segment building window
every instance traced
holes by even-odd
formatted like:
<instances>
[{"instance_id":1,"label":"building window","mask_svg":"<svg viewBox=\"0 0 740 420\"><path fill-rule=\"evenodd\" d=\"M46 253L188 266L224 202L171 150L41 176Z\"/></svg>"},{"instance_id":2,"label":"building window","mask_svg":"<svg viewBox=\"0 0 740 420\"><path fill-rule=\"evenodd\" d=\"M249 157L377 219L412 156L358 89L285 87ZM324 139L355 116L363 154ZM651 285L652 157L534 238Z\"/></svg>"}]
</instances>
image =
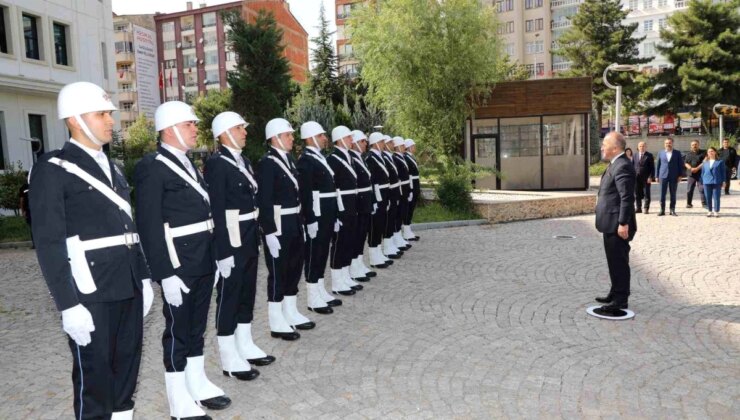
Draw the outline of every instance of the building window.
<instances>
[{"instance_id":1,"label":"building window","mask_svg":"<svg viewBox=\"0 0 740 420\"><path fill-rule=\"evenodd\" d=\"M122 92L132 92L132 85L129 83L121 83L119 86L119 90Z\"/></svg>"},{"instance_id":2,"label":"building window","mask_svg":"<svg viewBox=\"0 0 740 420\"><path fill-rule=\"evenodd\" d=\"M646 57L651 57L656 55L656 46L655 42L647 42L643 44L643 56Z\"/></svg>"},{"instance_id":3,"label":"building window","mask_svg":"<svg viewBox=\"0 0 740 420\"><path fill-rule=\"evenodd\" d=\"M542 7L543 3L543 0L525 0L525 9L530 9L538 7Z\"/></svg>"},{"instance_id":4,"label":"building window","mask_svg":"<svg viewBox=\"0 0 740 420\"><path fill-rule=\"evenodd\" d=\"M341 5L337 6L337 19L345 19L349 17L351 13L351 4L344 4L346 5Z\"/></svg>"},{"instance_id":5,"label":"building window","mask_svg":"<svg viewBox=\"0 0 740 420\"><path fill-rule=\"evenodd\" d=\"M633 10L638 10L638 0L629 0L629 9L635 11Z\"/></svg>"},{"instance_id":6,"label":"building window","mask_svg":"<svg viewBox=\"0 0 740 420\"><path fill-rule=\"evenodd\" d=\"M28 114L29 134L30 138L38 140L34 149L35 153L35 158L39 157L45 153L45 115Z\"/></svg>"},{"instance_id":7,"label":"building window","mask_svg":"<svg viewBox=\"0 0 740 420\"><path fill-rule=\"evenodd\" d=\"M55 59L56 64L66 66L70 66L69 53L70 48L69 39L69 26L55 21L53 24Z\"/></svg>"},{"instance_id":8,"label":"building window","mask_svg":"<svg viewBox=\"0 0 740 420\"><path fill-rule=\"evenodd\" d=\"M205 52L205 64L208 65L216 65L219 63L219 59L218 50L211 50Z\"/></svg>"},{"instance_id":9,"label":"building window","mask_svg":"<svg viewBox=\"0 0 740 420\"><path fill-rule=\"evenodd\" d=\"M532 42L527 42L526 45L526 50L527 54L536 54L544 52L544 42L543 40L540 40Z\"/></svg>"},{"instance_id":10,"label":"building window","mask_svg":"<svg viewBox=\"0 0 740 420\"><path fill-rule=\"evenodd\" d=\"M191 16L184 16L180 18L181 31L186 31L195 29L194 28L194 16L190 15Z\"/></svg>"},{"instance_id":11,"label":"building window","mask_svg":"<svg viewBox=\"0 0 740 420\"><path fill-rule=\"evenodd\" d=\"M133 102L128 101L126 102L120 102L119 105L121 111L125 111L129 112L132 110L133 106Z\"/></svg>"},{"instance_id":12,"label":"building window","mask_svg":"<svg viewBox=\"0 0 740 420\"><path fill-rule=\"evenodd\" d=\"M499 13L511 11L515 10L514 9L514 4L513 0L498 0L496 4L496 11Z\"/></svg>"},{"instance_id":13,"label":"building window","mask_svg":"<svg viewBox=\"0 0 740 420\"><path fill-rule=\"evenodd\" d=\"M653 7L653 0L643 0L643 7L645 10L654 8Z\"/></svg>"},{"instance_id":14,"label":"building window","mask_svg":"<svg viewBox=\"0 0 740 420\"><path fill-rule=\"evenodd\" d=\"M666 7L668 2L668 0L658 0L658 6L661 7Z\"/></svg>"},{"instance_id":15,"label":"building window","mask_svg":"<svg viewBox=\"0 0 740 420\"><path fill-rule=\"evenodd\" d=\"M170 21L171 22L166 22L162 23L161 28L162 28L162 32L174 32L174 22Z\"/></svg>"},{"instance_id":16,"label":"building window","mask_svg":"<svg viewBox=\"0 0 740 420\"><path fill-rule=\"evenodd\" d=\"M184 53L182 57L183 61L183 67L188 68L196 66L197 61L195 52L191 53L185 54Z\"/></svg>"},{"instance_id":17,"label":"building window","mask_svg":"<svg viewBox=\"0 0 740 420\"><path fill-rule=\"evenodd\" d=\"M133 52L133 46L132 42L123 41L119 41L114 44L116 53L129 53Z\"/></svg>"},{"instance_id":18,"label":"building window","mask_svg":"<svg viewBox=\"0 0 740 420\"><path fill-rule=\"evenodd\" d=\"M208 85L213 84L217 84L217 86L220 82L220 76L218 68L213 70L207 70L206 73L206 77L205 84Z\"/></svg>"},{"instance_id":19,"label":"building window","mask_svg":"<svg viewBox=\"0 0 740 420\"><path fill-rule=\"evenodd\" d=\"M345 39L345 29L344 25L337 25L337 27L336 36L338 40Z\"/></svg>"},{"instance_id":20,"label":"building window","mask_svg":"<svg viewBox=\"0 0 740 420\"><path fill-rule=\"evenodd\" d=\"M176 44L174 40L170 41L163 41L163 49L166 50L172 50L176 48Z\"/></svg>"},{"instance_id":21,"label":"building window","mask_svg":"<svg viewBox=\"0 0 740 420\"><path fill-rule=\"evenodd\" d=\"M197 72L195 73L194 74L191 70L190 68L188 72L184 74L185 78L185 87L188 87L197 86Z\"/></svg>"},{"instance_id":22,"label":"building window","mask_svg":"<svg viewBox=\"0 0 740 420\"><path fill-rule=\"evenodd\" d=\"M215 12L212 12L208 13L204 13L202 16L202 25L204 28L208 27L212 27L216 26L216 14Z\"/></svg>"},{"instance_id":23,"label":"building window","mask_svg":"<svg viewBox=\"0 0 740 420\"><path fill-rule=\"evenodd\" d=\"M236 53L232 51L226 51L226 61L228 62L237 60Z\"/></svg>"},{"instance_id":24,"label":"building window","mask_svg":"<svg viewBox=\"0 0 740 420\"><path fill-rule=\"evenodd\" d=\"M505 50L506 54L510 56L510 57L514 56L515 43L507 43L505 46Z\"/></svg>"},{"instance_id":25,"label":"building window","mask_svg":"<svg viewBox=\"0 0 740 420\"><path fill-rule=\"evenodd\" d=\"M177 68L177 63L176 59L171 59L173 60L165 60L164 63L164 67L167 69Z\"/></svg>"},{"instance_id":26,"label":"building window","mask_svg":"<svg viewBox=\"0 0 740 420\"><path fill-rule=\"evenodd\" d=\"M341 60L345 60L353 58L353 48L352 44L343 44L343 45L339 47L339 57Z\"/></svg>"},{"instance_id":27,"label":"building window","mask_svg":"<svg viewBox=\"0 0 740 420\"><path fill-rule=\"evenodd\" d=\"M128 32L128 24L126 23L118 23L114 25L114 31L117 32Z\"/></svg>"},{"instance_id":28,"label":"building window","mask_svg":"<svg viewBox=\"0 0 740 420\"><path fill-rule=\"evenodd\" d=\"M25 54L26 58L37 60L41 60L42 58L39 41L40 37L39 26L39 18L29 14L23 13L22 16L24 35L25 47Z\"/></svg>"},{"instance_id":29,"label":"building window","mask_svg":"<svg viewBox=\"0 0 740 420\"><path fill-rule=\"evenodd\" d=\"M11 45L10 38L9 11L7 7L0 5L0 53L9 54L11 53L10 46ZM0 162L1 165L1 159Z\"/></svg>"},{"instance_id":30,"label":"building window","mask_svg":"<svg viewBox=\"0 0 740 420\"><path fill-rule=\"evenodd\" d=\"M533 32L534 30L534 20L526 20L525 23L525 32Z\"/></svg>"},{"instance_id":31,"label":"building window","mask_svg":"<svg viewBox=\"0 0 740 420\"><path fill-rule=\"evenodd\" d=\"M661 30L665 28L666 28L667 24L667 20L666 18L662 18L658 20L659 29Z\"/></svg>"},{"instance_id":32,"label":"building window","mask_svg":"<svg viewBox=\"0 0 740 420\"><path fill-rule=\"evenodd\" d=\"M649 32L653 30L653 20L645 20L643 23L643 28L644 32Z\"/></svg>"},{"instance_id":33,"label":"building window","mask_svg":"<svg viewBox=\"0 0 740 420\"><path fill-rule=\"evenodd\" d=\"M210 31L208 32L204 32L203 35L203 46L205 47L212 46L216 46L218 42L217 37L217 33L214 31Z\"/></svg>"},{"instance_id":34,"label":"building window","mask_svg":"<svg viewBox=\"0 0 740 420\"><path fill-rule=\"evenodd\" d=\"M543 18L539 18L535 20L535 30L539 31L544 29L544 20Z\"/></svg>"}]
</instances>

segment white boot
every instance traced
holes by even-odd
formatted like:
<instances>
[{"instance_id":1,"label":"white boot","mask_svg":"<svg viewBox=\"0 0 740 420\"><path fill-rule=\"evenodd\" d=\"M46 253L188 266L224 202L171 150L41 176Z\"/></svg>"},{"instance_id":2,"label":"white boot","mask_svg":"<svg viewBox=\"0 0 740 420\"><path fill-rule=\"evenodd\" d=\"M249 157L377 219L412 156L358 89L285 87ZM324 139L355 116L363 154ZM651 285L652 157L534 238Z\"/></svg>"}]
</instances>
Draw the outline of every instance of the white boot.
<instances>
[{"instance_id":1,"label":"white boot","mask_svg":"<svg viewBox=\"0 0 740 420\"><path fill-rule=\"evenodd\" d=\"M366 277L368 277L367 274L372 272L372 270L365 265L364 262L364 255L359 255L357 259L358 260L358 264L359 266L365 274Z\"/></svg>"},{"instance_id":2,"label":"white boot","mask_svg":"<svg viewBox=\"0 0 740 420\"><path fill-rule=\"evenodd\" d=\"M270 329L272 332L285 333L293 332L293 330L288 322L285 318L282 309L282 302L268 302L268 314Z\"/></svg>"},{"instance_id":3,"label":"white boot","mask_svg":"<svg viewBox=\"0 0 740 420\"><path fill-rule=\"evenodd\" d=\"M343 292L347 292L352 290L346 283L343 278L344 274L342 269L330 269L331 274L332 290L334 293Z\"/></svg>"},{"instance_id":4,"label":"white boot","mask_svg":"<svg viewBox=\"0 0 740 420\"><path fill-rule=\"evenodd\" d=\"M325 279L323 278L318 279L316 290L317 289L322 300L328 304L329 302L338 301L334 303L342 304L341 303L341 301L332 297L327 291L325 285Z\"/></svg>"},{"instance_id":5,"label":"white boot","mask_svg":"<svg viewBox=\"0 0 740 420\"><path fill-rule=\"evenodd\" d=\"M383 254L379 246L369 248L370 264L372 266L382 266L386 264L387 258Z\"/></svg>"},{"instance_id":6,"label":"white boot","mask_svg":"<svg viewBox=\"0 0 740 420\"><path fill-rule=\"evenodd\" d=\"M133 409L130 410L117 412L113 412L111 418L111 420L132 420L133 418Z\"/></svg>"},{"instance_id":7,"label":"white boot","mask_svg":"<svg viewBox=\"0 0 740 420\"><path fill-rule=\"evenodd\" d=\"M231 335L232 336L218 336L219 353L222 365L222 370L229 373L234 372L243 372L251 370L251 366L240 356L237 348L235 336Z\"/></svg>"},{"instance_id":8,"label":"white boot","mask_svg":"<svg viewBox=\"0 0 740 420\"><path fill-rule=\"evenodd\" d=\"M406 240L412 240L416 238L416 234L412 231L410 225L402 225L403 237Z\"/></svg>"},{"instance_id":9,"label":"white boot","mask_svg":"<svg viewBox=\"0 0 740 420\"><path fill-rule=\"evenodd\" d=\"M204 356L197 356L195 357L188 357L185 369L185 373L187 388L190 394L197 402L210 399L216 397L225 395L224 391L210 381L207 377L204 368Z\"/></svg>"},{"instance_id":10,"label":"white boot","mask_svg":"<svg viewBox=\"0 0 740 420\"><path fill-rule=\"evenodd\" d=\"M347 266L342 268L342 278L344 282L344 283L347 287L352 288L359 286L358 288L355 288L355 290L362 290L362 286L358 283L353 280L350 274L349 267L350 266Z\"/></svg>"},{"instance_id":11,"label":"white boot","mask_svg":"<svg viewBox=\"0 0 740 420\"><path fill-rule=\"evenodd\" d=\"M206 413L198 406L188 390L186 382L186 372L165 372L165 378L167 394L170 411L170 416L178 419L183 418L205 416Z\"/></svg>"},{"instance_id":12,"label":"white boot","mask_svg":"<svg viewBox=\"0 0 740 420\"><path fill-rule=\"evenodd\" d=\"M354 279L355 278L362 278L366 277L365 274L363 267L360 262L360 258L358 257L351 261L351 266L350 264L349 269L350 277Z\"/></svg>"},{"instance_id":13,"label":"white boot","mask_svg":"<svg viewBox=\"0 0 740 420\"><path fill-rule=\"evenodd\" d=\"M390 255L394 255L398 254L399 249L395 246L391 238L384 238L382 242L382 251L386 256Z\"/></svg>"},{"instance_id":14,"label":"white boot","mask_svg":"<svg viewBox=\"0 0 740 420\"><path fill-rule=\"evenodd\" d=\"M328 308L327 301L324 300L321 294L320 287L318 283L314 284L310 283L307 283L307 307L312 310L320 309L324 308Z\"/></svg>"},{"instance_id":15,"label":"white boot","mask_svg":"<svg viewBox=\"0 0 740 420\"><path fill-rule=\"evenodd\" d=\"M241 358L247 360L261 359L267 357L267 354L256 345L253 341L251 331L251 323L244 323L242 324L237 324L237 328L235 334L236 347Z\"/></svg>"},{"instance_id":16,"label":"white boot","mask_svg":"<svg viewBox=\"0 0 740 420\"><path fill-rule=\"evenodd\" d=\"M391 238L395 246L398 248L406 247L409 244L403 238L400 231L398 231L393 234L392 238Z\"/></svg>"},{"instance_id":17,"label":"white boot","mask_svg":"<svg viewBox=\"0 0 740 420\"><path fill-rule=\"evenodd\" d=\"M313 328L314 323L309 319L300 313L297 308L297 298L296 294L291 296L284 296L282 303L282 309L284 317L288 323L290 325L294 327L311 325L310 329Z\"/></svg>"}]
</instances>

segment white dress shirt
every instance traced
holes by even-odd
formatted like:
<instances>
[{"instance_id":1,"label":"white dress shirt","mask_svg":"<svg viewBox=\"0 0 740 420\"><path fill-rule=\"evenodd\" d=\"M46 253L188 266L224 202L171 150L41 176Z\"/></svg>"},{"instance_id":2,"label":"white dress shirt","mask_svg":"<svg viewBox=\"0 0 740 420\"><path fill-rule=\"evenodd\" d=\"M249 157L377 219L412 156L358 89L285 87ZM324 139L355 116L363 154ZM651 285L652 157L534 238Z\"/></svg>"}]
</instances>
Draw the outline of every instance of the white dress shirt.
<instances>
[{"instance_id":1,"label":"white dress shirt","mask_svg":"<svg viewBox=\"0 0 740 420\"><path fill-rule=\"evenodd\" d=\"M168 151L178 158L183 165L188 171L191 176L196 180L198 180L195 169L190 161L187 156L185 152L175 147L165 143L161 143L161 146Z\"/></svg>"},{"instance_id":2,"label":"white dress shirt","mask_svg":"<svg viewBox=\"0 0 740 420\"><path fill-rule=\"evenodd\" d=\"M74 139L70 139L70 142L80 148L85 152L92 157L101 168L107 177L110 183L112 183L112 177L110 168L110 164L106 155L102 150L102 148L99 150L94 149L84 145Z\"/></svg>"}]
</instances>

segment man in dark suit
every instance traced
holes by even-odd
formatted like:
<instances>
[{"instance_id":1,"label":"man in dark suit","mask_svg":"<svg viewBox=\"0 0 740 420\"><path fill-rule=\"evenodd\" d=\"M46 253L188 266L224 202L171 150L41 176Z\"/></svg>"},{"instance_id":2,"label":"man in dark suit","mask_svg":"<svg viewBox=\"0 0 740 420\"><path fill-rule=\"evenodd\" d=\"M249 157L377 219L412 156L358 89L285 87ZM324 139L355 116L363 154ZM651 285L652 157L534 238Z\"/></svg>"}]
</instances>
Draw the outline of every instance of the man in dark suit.
<instances>
[{"instance_id":1,"label":"man in dark suit","mask_svg":"<svg viewBox=\"0 0 740 420\"><path fill-rule=\"evenodd\" d=\"M207 161L205 173L214 221L216 259L218 269L216 326L220 357L224 374L242 380L253 380L260 374L257 370L250 367L250 363L265 365L272 363L275 358L266 354L254 344L251 331L256 290L257 268L259 256L259 238L256 196L258 192L258 186L249 161L241 155L247 139L246 122L238 113L228 111L219 114L212 120L212 133L219 146Z\"/></svg>"},{"instance_id":2,"label":"man in dark suit","mask_svg":"<svg viewBox=\"0 0 740 420\"><path fill-rule=\"evenodd\" d=\"M722 142L722 146L718 153L718 159L723 160L725 165L725 172L726 170L725 179L726 181L724 187L725 195L730 195L730 184L732 169L736 167L737 162L738 158L737 152L734 147L731 147L729 143L729 139L725 138Z\"/></svg>"},{"instance_id":3,"label":"man in dark suit","mask_svg":"<svg viewBox=\"0 0 740 420\"><path fill-rule=\"evenodd\" d=\"M149 270L141 249L130 206L130 189L120 169L108 160L101 147L111 142L114 123L112 112L116 110L107 93L100 87L88 82L76 82L63 87L58 98L58 117L64 120L72 138L59 150L52 151L42 156L31 172L29 205L34 218L33 233L39 265L56 307L61 313L63 330L68 334L68 343L73 359L72 375L75 419L125 419L133 418L133 397L140 366L143 331L143 318L150 309L153 297Z\"/></svg>"},{"instance_id":4,"label":"man in dark suit","mask_svg":"<svg viewBox=\"0 0 740 420\"><path fill-rule=\"evenodd\" d=\"M358 219L356 232L355 251L355 257L350 265L350 276L357 281L367 281L378 274L366 267L364 263L364 253L365 243L368 237L371 219L373 212L377 211L371 180L371 173L364 160L363 155L367 150L367 137L361 130L355 130L351 132L353 137L350 153L353 167L357 175L357 184L358 190L357 197Z\"/></svg>"},{"instance_id":5,"label":"man in dark suit","mask_svg":"<svg viewBox=\"0 0 740 420\"><path fill-rule=\"evenodd\" d=\"M420 180L418 163L415 158L414 155L416 151L415 141L411 139L406 139L405 141L406 151L404 155L409 169L411 184L411 194L412 200L410 201L409 208L403 228L403 238L408 241L418 241L420 237L412 231L410 226L412 222L414 212L417 204L421 196Z\"/></svg>"},{"instance_id":6,"label":"man in dark suit","mask_svg":"<svg viewBox=\"0 0 740 420\"><path fill-rule=\"evenodd\" d=\"M665 207L666 193L670 191L670 215L677 216L676 211L675 213L677 185L684 170L683 160L680 151L673 149L673 138L667 138L664 142L664 150L660 151L656 167L656 178L661 186L661 192L660 203L661 209L658 216L665 216Z\"/></svg>"},{"instance_id":7,"label":"man in dark suit","mask_svg":"<svg viewBox=\"0 0 740 420\"><path fill-rule=\"evenodd\" d=\"M384 238L382 244L382 250L385 255L392 259L399 259L404 254L404 250L399 247L394 240L395 227L399 216L399 205L401 197L401 185L398 170L393 161L393 140L389 135L384 135L382 158L389 176L389 194L390 204L387 213L387 220Z\"/></svg>"},{"instance_id":8,"label":"man in dark suit","mask_svg":"<svg viewBox=\"0 0 740 420\"><path fill-rule=\"evenodd\" d=\"M412 247L410 243L404 239L402 230L408 216L410 203L413 199L412 182L410 176L409 167L404 156L405 152L405 139L399 136L393 138L393 150L392 158L398 174L401 193L393 238L394 244L400 249L405 251Z\"/></svg>"},{"instance_id":9,"label":"man in dark suit","mask_svg":"<svg viewBox=\"0 0 740 420\"><path fill-rule=\"evenodd\" d=\"M213 246L214 228L207 184L186 154L197 145L197 117L189 105L178 101L169 101L159 106L155 112L155 128L160 134L160 144L155 152L145 156L135 167L136 197L136 220L139 227L143 248L149 262L153 280L161 285L164 303L163 308L166 323L162 340L166 387L171 416L176 418L187 417L210 419L200 407L217 410L226 408L232 403L224 392L207 378L204 368L204 340L216 266Z\"/></svg>"},{"instance_id":10,"label":"man in dark suit","mask_svg":"<svg viewBox=\"0 0 740 420\"><path fill-rule=\"evenodd\" d=\"M384 146L384 134L375 132L370 135L369 140L370 150L366 155L365 160L368 168L371 174L371 182L373 186L374 206L375 211L372 215L368 238L368 243L370 258L370 266L376 268L386 268L393 264L392 260L388 259L381 249L382 242L384 238L387 223L388 215L387 211L390 206L390 183L389 173L383 160L382 153Z\"/></svg>"},{"instance_id":11,"label":"man in dark suit","mask_svg":"<svg viewBox=\"0 0 740 420\"><path fill-rule=\"evenodd\" d=\"M603 140L601 149L603 160L608 160L610 164L601 179L596 208L596 227L598 231L602 232L604 245L611 282L611 288L607 296L595 298L598 302L606 304L595 311L601 315L612 316L618 316L622 314L622 309L627 309L630 290L629 242L633 239L637 229L634 204L634 192L636 175L634 167L624 153L626 143L621 133L611 132Z\"/></svg>"},{"instance_id":12,"label":"man in dark suit","mask_svg":"<svg viewBox=\"0 0 740 420\"><path fill-rule=\"evenodd\" d=\"M636 213L641 213L643 210L643 198L644 200L644 213L648 215L651 198L651 184L654 180L654 159L652 154L646 150L646 142L638 142L638 152L633 155L633 163L636 174Z\"/></svg>"}]
</instances>

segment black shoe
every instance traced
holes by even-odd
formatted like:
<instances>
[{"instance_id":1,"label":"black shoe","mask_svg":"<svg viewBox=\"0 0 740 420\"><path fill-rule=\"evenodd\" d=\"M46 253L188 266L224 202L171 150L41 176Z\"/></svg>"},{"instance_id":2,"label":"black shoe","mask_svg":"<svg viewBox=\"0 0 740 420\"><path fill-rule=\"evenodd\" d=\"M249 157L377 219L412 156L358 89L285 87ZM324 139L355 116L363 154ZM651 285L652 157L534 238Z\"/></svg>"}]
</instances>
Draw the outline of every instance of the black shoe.
<instances>
[{"instance_id":1,"label":"black shoe","mask_svg":"<svg viewBox=\"0 0 740 420\"><path fill-rule=\"evenodd\" d=\"M255 369L251 369L248 371L236 372L232 372L222 371L224 376L236 378L243 381L249 381L253 380L259 376L260 372Z\"/></svg>"},{"instance_id":2,"label":"black shoe","mask_svg":"<svg viewBox=\"0 0 740 420\"><path fill-rule=\"evenodd\" d=\"M596 297L595 300L596 302L601 303L607 304L611 302L612 302L613 298L611 294L606 295L608 296L600 297Z\"/></svg>"},{"instance_id":3,"label":"black shoe","mask_svg":"<svg viewBox=\"0 0 740 420\"><path fill-rule=\"evenodd\" d=\"M386 263L389 267L390 266L394 264L394 261L389 259L389 260L386 261Z\"/></svg>"},{"instance_id":4,"label":"black shoe","mask_svg":"<svg viewBox=\"0 0 740 420\"><path fill-rule=\"evenodd\" d=\"M271 337L276 338L280 338L286 341L292 341L296 340L300 338L300 334L296 332L277 332L271 331Z\"/></svg>"},{"instance_id":5,"label":"black shoe","mask_svg":"<svg viewBox=\"0 0 740 420\"><path fill-rule=\"evenodd\" d=\"M334 299L326 303L330 307L342 306L342 301L339 299Z\"/></svg>"},{"instance_id":6,"label":"black shoe","mask_svg":"<svg viewBox=\"0 0 740 420\"><path fill-rule=\"evenodd\" d=\"M419 236L415 236L414 238L407 239L407 241L419 241L420 237Z\"/></svg>"},{"instance_id":7,"label":"black shoe","mask_svg":"<svg viewBox=\"0 0 740 420\"><path fill-rule=\"evenodd\" d=\"M300 330L309 330L315 328L316 324L314 322L310 321L302 324L293 325L294 328Z\"/></svg>"},{"instance_id":8,"label":"black shoe","mask_svg":"<svg viewBox=\"0 0 740 420\"><path fill-rule=\"evenodd\" d=\"M220 410L228 408L231 404L231 399L225 396L219 396L200 401L201 405L208 409L216 410Z\"/></svg>"},{"instance_id":9,"label":"black shoe","mask_svg":"<svg viewBox=\"0 0 740 420\"><path fill-rule=\"evenodd\" d=\"M371 280L367 277L360 277L354 278L353 276L352 280L359 282L367 282Z\"/></svg>"},{"instance_id":10,"label":"black shoe","mask_svg":"<svg viewBox=\"0 0 740 420\"><path fill-rule=\"evenodd\" d=\"M204 415L204 416L184 417L180 417L179 420L213 420L211 419L213 418L207 415ZM176 417L171 417L171 420L178 420Z\"/></svg>"},{"instance_id":11,"label":"black shoe","mask_svg":"<svg viewBox=\"0 0 740 420\"><path fill-rule=\"evenodd\" d=\"M669 214L672 216L677 216L676 212L674 210L670 210Z\"/></svg>"},{"instance_id":12,"label":"black shoe","mask_svg":"<svg viewBox=\"0 0 740 420\"><path fill-rule=\"evenodd\" d=\"M687 203L686 208L693 208L693 205L692 204L688 204Z\"/></svg>"},{"instance_id":13,"label":"black shoe","mask_svg":"<svg viewBox=\"0 0 740 420\"><path fill-rule=\"evenodd\" d=\"M365 276L369 278L372 278L377 276L377 273L373 271L367 271L369 272L365 273Z\"/></svg>"},{"instance_id":14,"label":"black shoe","mask_svg":"<svg viewBox=\"0 0 740 420\"><path fill-rule=\"evenodd\" d=\"M661 210L658 214L658 216L663 216L665 215L665 211L663 210Z\"/></svg>"},{"instance_id":15,"label":"black shoe","mask_svg":"<svg viewBox=\"0 0 740 420\"><path fill-rule=\"evenodd\" d=\"M637 213L642 213L642 209L640 208L638 208L634 211Z\"/></svg>"},{"instance_id":16,"label":"black shoe","mask_svg":"<svg viewBox=\"0 0 740 420\"><path fill-rule=\"evenodd\" d=\"M649 208L646 207L644 210L644 214L649 214Z\"/></svg>"},{"instance_id":17,"label":"black shoe","mask_svg":"<svg viewBox=\"0 0 740 420\"><path fill-rule=\"evenodd\" d=\"M356 291L353 289L349 289L351 290L343 291L332 291L333 294L340 294L346 296L351 296L356 294Z\"/></svg>"},{"instance_id":18,"label":"black shoe","mask_svg":"<svg viewBox=\"0 0 740 420\"><path fill-rule=\"evenodd\" d=\"M277 359L273 356L269 355L266 356L261 358L249 359L246 360L251 364L258 366L266 366L274 362Z\"/></svg>"},{"instance_id":19,"label":"black shoe","mask_svg":"<svg viewBox=\"0 0 740 420\"><path fill-rule=\"evenodd\" d=\"M393 259L400 259L402 254L400 252L397 254L390 254L386 255L388 258Z\"/></svg>"},{"instance_id":20,"label":"black shoe","mask_svg":"<svg viewBox=\"0 0 740 420\"><path fill-rule=\"evenodd\" d=\"M319 314L331 314L333 313L333 309L328 306L324 306L326 307L319 307L315 308L307 307L308 310L311 311L315 312Z\"/></svg>"},{"instance_id":21,"label":"black shoe","mask_svg":"<svg viewBox=\"0 0 740 420\"><path fill-rule=\"evenodd\" d=\"M376 268L383 269L389 267L390 264L384 263L383 264L373 265L371 263L370 267L372 268Z\"/></svg>"},{"instance_id":22,"label":"black shoe","mask_svg":"<svg viewBox=\"0 0 740 420\"><path fill-rule=\"evenodd\" d=\"M364 289L364 287L363 286L358 284L359 285L351 286L350 287L351 289L356 291L360 291Z\"/></svg>"}]
</instances>

